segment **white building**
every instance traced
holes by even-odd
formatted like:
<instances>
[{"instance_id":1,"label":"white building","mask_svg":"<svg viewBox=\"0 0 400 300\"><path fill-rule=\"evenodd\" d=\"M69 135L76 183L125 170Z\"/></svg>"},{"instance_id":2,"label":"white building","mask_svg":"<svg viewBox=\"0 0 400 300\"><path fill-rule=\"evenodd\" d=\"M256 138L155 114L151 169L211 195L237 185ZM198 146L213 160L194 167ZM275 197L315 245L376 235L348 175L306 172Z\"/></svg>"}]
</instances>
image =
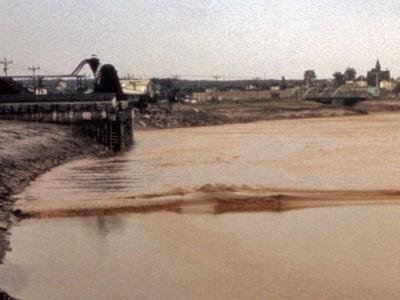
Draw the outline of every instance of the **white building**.
<instances>
[{"instance_id":1,"label":"white building","mask_svg":"<svg viewBox=\"0 0 400 300\"><path fill-rule=\"evenodd\" d=\"M379 85L381 89L384 89L388 91L393 91L395 89L396 85L397 85L395 81L391 80L382 80Z\"/></svg>"},{"instance_id":2,"label":"white building","mask_svg":"<svg viewBox=\"0 0 400 300\"><path fill-rule=\"evenodd\" d=\"M151 97L155 96L154 95L154 85L152 81L148 79L124 79L120 80L123 92L127 95L136 96L147 95Z\"/></svg>"}]
</instances>

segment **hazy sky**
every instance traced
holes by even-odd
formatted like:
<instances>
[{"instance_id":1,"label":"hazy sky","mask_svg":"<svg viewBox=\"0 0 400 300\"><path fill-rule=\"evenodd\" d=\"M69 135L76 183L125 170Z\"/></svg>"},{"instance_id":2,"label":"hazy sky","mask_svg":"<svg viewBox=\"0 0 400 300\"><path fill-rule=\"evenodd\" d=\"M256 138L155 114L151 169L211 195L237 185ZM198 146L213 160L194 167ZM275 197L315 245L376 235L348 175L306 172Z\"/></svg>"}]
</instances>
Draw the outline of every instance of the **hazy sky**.
<instances>
[{"instance_id":1,"label":"hazy sky","mask_svg":"<svg viewBox=\"0 0 400 300\"><path fill-rule=\"evenodd\" d=\"M279 78L283 75L289 78L302 78L305 69L315 69L318 77L330 77L333 72L342 71L349 66L355 67L359 74L363 74L375 64L376 58L380 58L383 68L389 67L394 77L400 76L400 24L399 20L400 0L248 0L244 1L224 0L81 0L0 0L0 23L1 27L0 56L13 59L9 74L26 74L28 65L39 65L42 73L69 73L84 58L96 53L102 61L114 64L122 76L126 73L144 76L168 76L172 74L195 75L215 75Z\"/></svg>"}]
</instances>

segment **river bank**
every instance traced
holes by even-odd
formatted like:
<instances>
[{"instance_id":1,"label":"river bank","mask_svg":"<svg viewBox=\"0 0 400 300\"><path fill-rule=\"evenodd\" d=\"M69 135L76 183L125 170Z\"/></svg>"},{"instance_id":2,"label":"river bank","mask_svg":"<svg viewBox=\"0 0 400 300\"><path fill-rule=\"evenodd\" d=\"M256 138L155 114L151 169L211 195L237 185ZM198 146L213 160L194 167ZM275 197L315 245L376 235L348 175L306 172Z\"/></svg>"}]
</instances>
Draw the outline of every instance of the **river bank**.
<instances>
[{"instance_id":1,"label":"river bank","mask_svg":"<svg viewBox=\"0 0 400 300\"><path fill-rule=\"evenodd\" d=\"M332 117L362 115L370 113L393 112L400 111L400 101L396 100L371 100L362 102L354 106L350 107L327 105L312 101L286 100L274 100L264 101L259 100L255 101L240 101L208 102L192 104L171 104L167 103L155 104L150 104L147 108L142 111L136 111L135 122L136 129L163 128L177 128L220 125L226 124L245 123L270 120L290 119L309 118Z\"/></svg>"},{"instance_id":2,"label":"river bank","mask_svg":"<svg viewBox=\"0 0 400 300\"><path fill-rule=\"evenodd\" d=\"M14 200L13 195L21 191L33 180L38 176L56 166L78 156L99 153L102 148L91 141L86 140L73 136L70 128L63 126L59 126L52 124L20 123L8 121L0 121L0 262L2 261L7 250L11 249L7 238L10 227L13 220L17 219L18 211L13 211ZM7 296L0 292L0 299L12 299Z\"/></svg>"}]
</instances>

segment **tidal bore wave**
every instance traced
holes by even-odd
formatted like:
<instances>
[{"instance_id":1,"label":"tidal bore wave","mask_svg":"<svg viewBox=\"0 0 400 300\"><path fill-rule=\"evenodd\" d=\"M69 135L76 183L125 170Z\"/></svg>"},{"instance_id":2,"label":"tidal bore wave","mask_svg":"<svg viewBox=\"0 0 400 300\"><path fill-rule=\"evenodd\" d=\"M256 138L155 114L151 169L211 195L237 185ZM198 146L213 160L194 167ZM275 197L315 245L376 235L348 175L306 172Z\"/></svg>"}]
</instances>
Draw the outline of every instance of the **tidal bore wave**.
<instances>
[{"instance_id":1,"label":"tidal bore wave","mask_svg":"<svg viewBox=\"0 0 400 300\"><path fill-rule=\"evenodd\" d=\"M188 189L180 188L174 189L161 193L145 194L119 198L77 202L72 200L67 207L37 205L36 201L20 203L19 208L25 215L35 218L49 218L72 217L94 216L127 213L144 213L164 211L179 213L208 213L217 214L239 212L260 212L264 211L275 212L280 212L299 209L338 206L400 204L400 190L315 190L256 187L232 185L208 184L200 187Z\"/></svg>"}]
</instances>

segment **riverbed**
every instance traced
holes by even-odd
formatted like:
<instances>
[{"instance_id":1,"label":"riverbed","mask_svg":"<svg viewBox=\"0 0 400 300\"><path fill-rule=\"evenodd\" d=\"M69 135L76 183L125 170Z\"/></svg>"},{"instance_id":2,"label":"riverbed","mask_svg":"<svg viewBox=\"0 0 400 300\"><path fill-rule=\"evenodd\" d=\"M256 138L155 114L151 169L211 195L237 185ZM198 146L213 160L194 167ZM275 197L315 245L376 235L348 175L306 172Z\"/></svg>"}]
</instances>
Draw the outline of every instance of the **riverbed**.
<instances>
[{"instance_id":1,"label":"riverbed","mask_svg":"<svg viewBox=\"0 0 400 300\"><path fill-rule=\"evenodd\" d=\"M18 196L17 208L36 216L13 227L11 241L12 251L7 254L5 264L0 267L0 284L9 294L22 299L188 299L266 298L271 299L336 299L340 298L369 299L397 299L400 293L400 262L398 258L400 203L400 114L379 114L367 116L275 121L211 127L136 132L136 146L128 152L115 157L77 160L56 168L41 176ZM216 203L205 196L210 193L221 202L236 199L250 201L262 199L262 193L276 194L286 203L296 199L298 206L288 206L289 210L248 212L247 210L221 213L215 210ZM159 209L154 213L129 213L131 207L151 205L155 203ZM168 204L177 202L182 206L177 210L168 210ZM79 210L85 210L90 217L80 217ZM113 207L123 207L115 213Z\"/></svg>"}]
</instances>

